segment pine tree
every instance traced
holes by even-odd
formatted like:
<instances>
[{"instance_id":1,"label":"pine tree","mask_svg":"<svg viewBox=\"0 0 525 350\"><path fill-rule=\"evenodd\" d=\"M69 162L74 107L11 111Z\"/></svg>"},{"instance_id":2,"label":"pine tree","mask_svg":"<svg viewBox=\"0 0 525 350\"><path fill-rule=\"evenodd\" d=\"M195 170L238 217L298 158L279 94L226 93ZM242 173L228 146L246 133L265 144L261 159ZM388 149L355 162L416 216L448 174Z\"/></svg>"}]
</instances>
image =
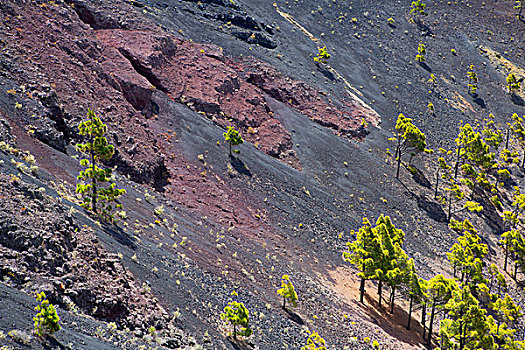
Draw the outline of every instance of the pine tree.
<instances>
[{"instance_id":1,"label":"pine tree","mask_svg":"<svg viewBox=\"0 0 525 350\"><path fill-rule=\"evenodd\" d=\"M525 168L525 131L524 120L515 113L511 116L512 122L509 126L510 131L517 141L522 152L521 168Z\"/></svg>"},{"instance_id":2,"label":"pine tree","mask_svg":"<svg viewBox=\"0 0 525 350\"><path fill-rule=\"evenodd\" d=\"M425 297L426 287L426 281L418 277L415 270L414 264L412 258L409 261L409 269L408 283L406 284L405 293L409 298L409 303L408 320L406 328L410 330L411 319L413 308L414 303L422 303Z\"/></svg>"},{"instance_id":3,"label":"pine tree","mask_svg":"<svg viewBox=\"0 0 525 350\"><path fill-rule=\"evenodd\" d=\"M474 96L478 95L477 94L476 92L478 88L478 78L476 73L474 69L474 65L470 65L469 69L470 69L467 73L468 79L469 77L468 86L468 93Z\"/></svg>"},{"instance_id":4,"label":"pine tree","mask_svg":"<svg viewBox=\"0 0 525 350\"><path fill-rule=\"evenodd\" d=\"M479 283L485 283L486 281L483 276L484 259L487 253L488 249L487 245L480 243L481 240L471 223L467 220L460 222L453 220L451 224L451 228L464 234L457 238L457 242L451 247L451 252L446 254L454 270L454 277L458 268L461 273L460 281L464 285L468 285L472 286Z\"/></svg>"},{"instance_id":5,"label":"pine tree","mask_svg":"<svg viewBox=\"0 0 525 350\"><path fill-rule=\"evenodd\" d=\"M428 344L431 344L434 320L437 310L441 309L447 304L451 297L453 291L459 288L455 280L446 278L443 275L439 274L428 281L427 288L427 302L430 308L430 317L428 331L428 338L427 340Z\"/></svg>"},{"instance_id":6,"label":"pine tree","mask_svg":"<svg viewBox=\"0 0 525 350\"><path fill-rule=\"evenodd\" d=\"M234 339L237 339L237 335L248 337L254 332L249 327L249 312L246 308L243 303L235 301L231 301L224 309L224 311L221 315L221 319L229 321L233 328L233 335ZM238 332L237 326L242 327Z\"/></svg>"},{"instance_id":7,"label":"pine tree","mask_svg":"<svg viewBox=\"0 0 525 350\"><path fill-rule=\"evenodd\" d=\"M411 6L410 14L412 14L416 16L427 16L428 14L426 11L426 5L423 1L419 0L415 0L417 1L412 1Z\"/></svg>"},{"instance_id":8,"label":"pine tree","mask_svg":"<svg viewBox=\"0 0 525 350\"><path fill-rule=\"evenodd\" d=\"M492 350L494 346L494 339L489 333L489 325L485 315L487 311L480 307L477 299L472 295L468 286L466 286L462 289L457 289L452 292L452 296L444 307L448 311L447 318L441 321L440 330L441 341L442 345L441 349L475 350L480 349Z\"/></svg>"},{"instance_id":9,"label":"pine tree","mask_svg":"<svg viewBox=\"0 0 525 350\"><path fill-rule=\"evenodd\" d=\"M232 146L236 146L242 144L244 141L241 136L239 132L234 127L230 126L229 125L227 131L223 134L224 138L224 140L228 143L229 147L229 155L231 158L232 154ZM233 150L233 152L238 153L240 152L237 150Z\"/></svg>"},{"instance_id":10,"label":"pine tree","mask_svg":"<svg viewBox=\"0 0 525 350\"><path fill-rule=\"evenodd\" d=\"M61 328L59 324L59 317L53 304L48 301L44 292L42 292L37 294L37 298L36 299L40 304L35 307L35 309L38 313L33 317L34 323L34 331L37 336L42 337L48 335L52 335Z\"/></svg>"},{"instance_id":11,"label":"pine tree","mask_svg":"<svg viewBox=\"0 0 525 350\"><path fill-rule=\"evenodd\" d=\"M396 137L392 139L397 141L396 151L396 155L395 155L397 162L396 178L399 179L399 173L402 160L402 156L410 152L411 152L411 157L409 163L410 165L413 155L414 157L417 153L426 152L431 152L426 149L426 137L424 133L412 123L412 119L406 117L401 113L398 117L395 128L397 133Z\"/></svg>"},{"instance_id":12,"label":"pine tree","mask_svg":"<svg viewBox=\"0 0 525 350\"><path fill-rule=\"evenodd\" d=\"M521 238L521 233L517 230L510 230L505 232L501 235L502 239L500 241L504 249L505 254L504 265L504 270L507 271L508 261L509 256L513 256L517 251L518 246L518 242Z\"/></svg>"},{"instance_id":13,"label":"pine tree","mask_svg":"<svg viewBox=\"0 0 525 350\"><path fill-rule=\"evenodd\" d=\"M523 2L522 0L516 0L515 3L514 8L516 11L516 17L520 20L522 20Z\"/></svg>"},{"instance_id":14,"label":"pine tree","mask_svg":"<svg viewBox=\"0 0 525 350\"><path fill-rule=\"evenodd\" d=\"M514 73L510 73L507 77L506 79L509 92L509 94L511 94L515 91L519 91L521 86L521 82L518 81L515 74Z\"/></svg>"},{"instance_id":15,"label":"pine tree","mask_svg":"<svg viewBox=\"0 0 525 350\"><path fill-rule=\"evenodd\" d=\"M391 278L394 285L391 296L391 308L393 308L393 303L392 299L395 295L395 287L405 278L404 274L399 268L397 259L399 259L399 266L404 267L407 262L402 262L406 255L401 247L403 243L405 235L402 230L396 228L389 217L381 215L377 220L375 229L380 245L380 253L376 259L376 269L373 279L378 280L378 289L379 307L381 307L382 297L382 287L384 282L392 286L390 279Z\"/></svg>"},{"instance_id":16,"label":"pine tree","mask_svg":"<svg viewBox=\"0 0 525 350\"><path fill-rule=\"evenodd\" d=\"M359 271L358 275L361 279L360 286L360 302L363 303L363 300L365 288L365 281L374 278L376 274L376 266L381 254L379 239L376 229L372 229L370 221L366 218L364 218L362 228L361 226L356 234L355 241L347 243L347 251L343 252L343 259L355 265Z\"/></svg>"},{"instance_id":17,"label":"pine tree","mask_svg":"<svg viewBox=\"0 0 525 350\"><path fill-rule=\"evenodd\" d=\"M286 311L286 301L288 300L292 307L297 307L297 305L298 297L293 285L290 280L289 276L285 274L285 275L282 276L281 287L277 291L278 294L283 297L283 304L282 308Z\"/></svg>"},{"instance_id":18,"label":"pine tree","mask_svg":"<svg viewBox=\"0 0 525 350\"><path fill-rule=\"evenodd\" d=\"M425 56L426 54L426 48L424 43L420 42L417 49L418 53L415 57L415 60L419 63L424 63L426 60ZM433 105L432 106L433 108Z\"/></svg>"},{"instance_id":19,"label":"pine tree","mask_svg":"<svg viewBox=\"0 0 525 350\"><path fill-rule=\"evenodd\" d=\"M87 143L80 143L76 145L77 150L87 156L87 159L81 159L80 164L86 169L81 171L77 177L81 182L77 184L76 192L83 196L83 202L81 206L97 214L107 218L112 218L113 205L111 203L116 202L117 198L126 193L126 189L118 189L111 179L112 170L109 168L103 168L99 167L102 161L108 161L114 155L114 147L109 144L105 136L107 128L95 114L91 109L88 109L87 120L83 120L79 125L79 132L83 137L87 139ZM105 187L104 183L109 183L109 186ZM121 208L120 203L115 206Z\"/></svg>"},{"instance_id":20,"label":"pine tree","mask_svg":"<svg viewBox=\"0 0 525 350\"><path fill-rule=\"evenodd\" d=\"M316 57L314 57L314 61L320 63L326 64L328 60L331 56L328 52L326 46L322 46L324 47L318 47L318 53Z\"/></svg>"},{"instance_id":21,"label":"pine tree","mask_svg":"<svg viewBox=\"0 0 525 350\"><path fill-rule=\"evenodd\" d=\"M496 336L500 336L500 328L503 323L508 327L512 327L514 323L519 317L523 316L520 306L516 305L513 299L506 293L504 298L498 298L495 302L490 305L490 307L494 313L497 324Z\"/></svg>"}]
</instances>

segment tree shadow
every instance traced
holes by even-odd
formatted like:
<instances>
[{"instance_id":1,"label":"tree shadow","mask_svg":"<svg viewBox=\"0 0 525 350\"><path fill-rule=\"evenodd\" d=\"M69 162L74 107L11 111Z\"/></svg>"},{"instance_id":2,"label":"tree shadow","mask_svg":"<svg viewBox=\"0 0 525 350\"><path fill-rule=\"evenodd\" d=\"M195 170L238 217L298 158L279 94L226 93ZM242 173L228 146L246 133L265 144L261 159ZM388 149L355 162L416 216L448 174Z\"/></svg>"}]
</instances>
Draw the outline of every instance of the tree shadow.
<instances>
[{"instance_id":1,"label":"tree shadow","mask_svg":"<svg viewBox=\"0 0 525 350\"><path fill-rule=\"evenodd\" d=\"M252 177L252 174L248 167L245 165L243 161L238 158L237 158L232 155L231 157L230 155L230 163L233 168L240 174L245 176Z\"/></svg>"},{"instance_id":2,"label":"tree shadow","mask_svg":"<svg viewBox=\"0 0 525 350\"><path fill-rule=\"evenodd\" d=\"M419 31L421 31L421 36L425 37L428 36L432 36L433 34L433 33L429 26L419 19L418 18L415 22Z\"/></svg>"},{"instance_id":3,"label":"tree shadow","mask_svg":"<svg viewBox=\"0 0 525 350\"><path fill-rule=\"evenodd\" d=\"M332 81L335 81L336 79L335 75L333 73L330 69L328 65L317 62L316 61L316 65L319 71L328 79Z\"/></svg>"},{"instance_id":4,"label":"tree shadow","mask_svg":"<svg viewBox=\"0 0 525 350\"><path fill-rule=\"evenodd\" d=\"M42 345L43 349L48 350L54 350L58 349L60 350L64 350L67 348L52 336L47 336L42 343Z\"/></svg>"},{"instance_id":5,"label":"tree shadow","mask_svg":"<svg viewBox=\"0 0 525 350\"><path fill-rule=\"evenodd\" d=\"M428 180L423 172L417 168L413 166L409 165L407 168L411 174L414 181L418 184L426 188L431 188L431 184L429 180Z\"/></svg>"},{"instance_id":6,"label":"tree shadow","mask_svg":"<svg viewBox=\"0 0 525 350\"><path fill-rule=\"evenodd\" d=\"M514 93L510 95L511 101L515 104L521 106L525 106L525 101L522 97Z\"/></svg>"},{"instance_id":7,"label":"tree shadow","mask_svg":"<svg viewBox=\"0 0 525 350\"><path fill-rule=\"evenodd\" d=\"M287 315L290 320L300 325L304 325L305 323L301 316L293 311L286 309L284 311Z\"/></svg>"},{"instance_id":8,"label":"tree shadow","mask_svg":"<svg viewBox=\"0 0 525 350\"><path fill-rule=\"evenodd\" d=\"M249 350L254 348L254 346L243 339L235 339L231 336L228 336L227 338L230 342L235 350Z\"/></svg>"},{"instance_id":9,"label":"tree shadow","mask_svg":"<svg viewBox=\"0 0 525 350\"><path fill-rule=\"evenodd\" d=\"M441 205L440 205L434 201L429 200L426 196L416 196L417 202L418 207L426 212L429 217L435 221L439 222L444 223L448 222L447 214L446 214Z\"/></svg>"},{"instance_id":10,"label":"tree shadow","mask_svg":"<svg viewBox=\"0 0 525 350\"><path fill-rule=\"evenodd\" d=\"M424 69L430 73L432 72L431 68L424 62L419 62L419 65Z\"/></svg>"},{"instance_id":11,"label":"tree shadow","mask_svg":"<svg viewBox=\"0 0 525 350\"><path fill-rule=\"evenodd\" d=\"M484 100L477 94L471 94L472 97L474 102L480 106L480 107L485 108L486 108L486 104Z\"/></svg>"},{"instance_id":12,"label":"tree shadow","mask_svg":"<svg viewBox=\"0 0 525 350\"><path fill-rule=\"evenodd\" d=\"M365 309L375 324L381 328L392 337L415 347L419 347L426 345L426 341L422 339L422 327L418 320L415 319L415 314L413 313L411 317L411 329L407 331L406 327L408 319L408 313L400 305L396 304L394 306L394 313L390 314L388 305L384 305L380 308L377 300L365 292L365 298L368 304L359 304Z\"/></svg>"},{"instance_id":13,"label":"tree shadow","mask_svg":"<svg viewBox=\"0 0 525 350\"><path fill-rule=\"evenodd\" d=\"M135 241L131 239L131 238L123 229L116 225L107 222L103 222L105 223L102 223L104 231L109 235L119 242L119 243L132 249L135 249L136 247Z\"/></svg>"}]
</instances>

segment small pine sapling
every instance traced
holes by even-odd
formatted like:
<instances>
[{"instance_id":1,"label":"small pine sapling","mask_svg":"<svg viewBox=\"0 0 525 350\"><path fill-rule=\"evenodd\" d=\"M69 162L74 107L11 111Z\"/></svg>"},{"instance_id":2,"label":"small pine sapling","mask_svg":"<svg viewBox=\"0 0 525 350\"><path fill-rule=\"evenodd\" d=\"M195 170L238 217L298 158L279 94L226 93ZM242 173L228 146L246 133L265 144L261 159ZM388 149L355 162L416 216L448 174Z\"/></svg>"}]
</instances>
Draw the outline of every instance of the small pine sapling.
<instances>
[{"instance_id":1,"label":"small pine sapling","mask_svg":"<svg viewBox=\"0 0 525 350\"><path fill-rule=\"evenodd\" d=\"M417 49L418 53L415 58L416 61L421 64L422 63L426 62L426 57L425 59L426 52L426 48L424 43L420 42Z\"/></svg>"},{"instance_id":2,"label":"small pine sapling","mask_svg":"<svg viewBox=\"0 0 525 350\"><path fill-rule=\"evenodd\" d=\"M469 70L467 73L469 79L468 84L468 93L472 95L473 96L477 95L476 90L477 92L478 86L478 78L476 73L474 70L474 65L470 65Z\"/></svg>"},{"instance_id":3,"label":"small pine sapling","mask_svg":"<svg viewBox=\"0 0 525 350\"><path fill-rule=\"evenodd\" d=\"M307 339L307 342L305 346L301 347L301 350L327 350L325 340L316 332L312 332Z\"/></svg>"},{"instance_id":4,"label":"small pine sapling","mask_svg":"<svg viewBox=\"0 0 525 350\"><path fill-rule=\"evenodd\" d=\"M516 0L515 3L514 9L516 10L516 17L520 20L522 20L523 2L522 0Z\"/></svg>"},{"instance_id":5,"label":"small pine sapling","mask_svg":"<svg viewBox=\"0 0 525 350\"><path fill-rule=\"evenodd\" d=\"M54 306L47 300L44 292L40 292L42 293L37 293L36 301L41 303L34 308L38 313L33 317L34 323L34 332L38 337L42 337L53 334L60 329L59 321L59 317Z\"/></svg>"},{"instance_id":6,"label":"small pine sapling","mask_svg":"<svg viewBox=\"0 0 525 350\"><path fill-rule=\"evenodd\" d=\"M102 160L110 160L114 153L114 146L109 144L105 136L107 128L95 114L91 109L88 109L88 119L82 121L79 125L79 134L88 139L86 143L80 143L76 145L77 150L88 157L79 162L86 169L81 171L77 177L81 182L77 184L76 192L83 196L81 206L100 216L112 219L113 215L111 212L113 208L111 203L116 201L118 197L126 193L126 189L118 189L111 179L112 170L109 168L104 168L98 167ZM117 204L115 208L122 208L121 204ZM104 183L109 183L108 187L103 186Z\"/></svg>"},{"instance_id":7,"label":"small pine sapling","mask_svg":"<svg viewBox=\"0 0 525 350\"><path fill-rule=\"evenodd\" d=\"M234 339L237 339L237 335L248 337L254 332L249 327L249 312L246 308L243 303L235 301L231 301L224 309L224 311L221 315L221 319L226 320L233 326L233 335ZM238 332L237 326L242 327Z\"/></svg>"},{"instance_id":8,"label":"small pine sapling","mask_svg":"<svg viewBox=\"0 0 525 350\"><path fill-rule=\"evenodd\" d=\"M223 133L224 139L228 144L229 146L229 154L230 158L232 156L232 152L236 153L237 153L241 152L238 150L234 150L232 151L232 146L236 146L242 144L244 141L241 136L239 132L234 127L230 126L228 126L228 131Z\"/></svg>"},{"instance_id":9,"label":"small pine sapling","mask_svg":"<svg viewBox=\"0 0 525 350\"><path fill-rule=\"evenodd\" d=\"M297 305L298 297L293 285L290 280L289 276L285 274L285 275L282 276L281 287L277 291L278 294L283 297L283 304L282 308L286 311L286 301L288 300L289 304L293 307L297 307Z\"/></svg>"},{"instance_id":10,"label":"small pine sapling","mask_svg":"<svg viewBox=\"0 0 525 350\"><path fill-rule=\"evenodd\" d=\"M417 1L412 1L411 6L410 14L412 14L416 16L427 16L428 14L426 11L426 5L423 1L419 0L415 0Z\"/></svg>"},{"instance_id":11,"label":"small pine sapling","mask_svg":"<svg viewBox=\"0 0 525 350\"><path fill-rule=\"evenodd\" d=\"M435 110L434 106L432 102L429 102L427 106L430 113L433 115L435 114Z\"/></svg>"},{"instance_id":12,"label":"small pine sapling","mask_svg":"<svg viewBox=\"0 0 525 350\"><path fill-rule=\"evenodd\" d=\"M506 78L508 89L509 94L511 94L514 92L519 92L521 86L521 82L519 81L514 73L510 73Z\"/></svg>"},{"instance_id":13,"label":"small pine sapling","mask_svg":"<svg viewBox=\"0 0 525 350\"><path fill-rule=\"evenodd\" d=\"M387 22L390 27L394 27L395 25L395 20L391 17L387 19Z\"/></svg>"},{"instance_id":14,"label":"small pine sapling","mask_svg":"<svg viewBox=\"0 0 525 350\"><path fill-rule=\"evenodd\" d=\"M320 63L326 64L328 60L331 56L328 52L326 46L322 46L324 47L318 47L318 53L316 57L314 57L314 61Z\"/></svg>"}]
</instances>

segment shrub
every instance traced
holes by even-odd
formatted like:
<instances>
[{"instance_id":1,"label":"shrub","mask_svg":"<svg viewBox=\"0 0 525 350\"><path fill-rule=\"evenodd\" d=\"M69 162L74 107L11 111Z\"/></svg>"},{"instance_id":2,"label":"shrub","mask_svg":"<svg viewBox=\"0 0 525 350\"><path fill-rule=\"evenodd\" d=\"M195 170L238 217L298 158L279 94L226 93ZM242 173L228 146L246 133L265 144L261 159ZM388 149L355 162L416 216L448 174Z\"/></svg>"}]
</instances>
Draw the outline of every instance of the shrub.
<instances>
[{"instance_id":1,"label":"shrub","mask_svg":"<svg viewBox=\"0 0 525 350\"><path fill-rule=\"evenodd\" d=\"M249 327L249 312L244 305L245 304L235 301L231 301L224 309L224 311L221 315L221 319L229 321L233 328L233 335L234 339L237 339L237 335L248 337L254 332ZM237 326L241 327L240 331L237 330Z\"/></svg>"},{"instance_id":2,"label":"shrub","mask_svg":"<svg viewBox=\"0 0 525 350\"><path fill-rule=\"evenodd\" d=\"M41 337L47 335L51 335L60 329L59 321L59 317L54 306L47 300L44 292L40 292L37 296L36 300L42 304L36 306L35 310L39 312L33 317L34 323L34 331L37 336Z\"/></svg>"},{"instance_id":3,"label":"shrub","mask_svg":"<svg viewBox=\"0 0 525 350\"><path fill-rule=\"evenodd\" d=\"M301 347L301 350L327 350L325 341L322 337L321 338L317 332L312 332L309 336L307 340L307 344L305 346Z\"/></svg>"},{"instance_id":4,"label":"shrub","mask_svg":"<svg viewBox=\"0 0 525 350\"><path fill-rule=\"evenodd\" d=\"M98 214L111 218L114 218L111 213L113 206L109 203L116 202L117 198L126 192L126 190L116 188L116 184L111 182L111 176L112 170L109 168L102 168L97 165L103 160L110 160L114 153L114 147L110 145L104 135L107 133L107 127L95 114L91 109L88 109L88 119L82 121L79 125L79 133L87 139L87 143L80 143L76 145L77 150L87 156L87 159L81 159L80 164L86 169L81 171L77 177L77 179L83 182L77 184L76 192L83 196L81 206ZM102 183L110 182L109 187L103 187ZM116 208L122 208L121 204L117 204ZM96 207L98 203L101 207Z\"/></svg>"}]
</instances>

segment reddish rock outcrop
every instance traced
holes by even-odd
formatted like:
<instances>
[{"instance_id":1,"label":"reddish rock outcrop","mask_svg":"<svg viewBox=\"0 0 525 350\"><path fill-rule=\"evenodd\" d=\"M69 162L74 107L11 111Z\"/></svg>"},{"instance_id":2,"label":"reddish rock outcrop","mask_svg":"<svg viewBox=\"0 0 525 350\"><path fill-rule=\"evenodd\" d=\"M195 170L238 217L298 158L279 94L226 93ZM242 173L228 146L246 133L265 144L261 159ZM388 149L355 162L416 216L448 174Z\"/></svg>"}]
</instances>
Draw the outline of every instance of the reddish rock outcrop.
<instances>
[{"instance_id":1,"label":"reddish rock outcrop","mask_svg":"<svg viewBox=\"0 0 525 350\"><path fill-rule=\"evenodd\" d=\"M153 86L169 95L172 99L184 103L191 108L208 116L224 127L234 124L241 132L247 141L260 146L261 150L298 168L299 164L292 150L291 134L272 115L270 109L265 101L263 91L241 78L237 72L228 65L220 49L214 46L198 44L180 39L167 34L160 34L149 31L99 30L96 35L105 44L115 48L130 61L136 71L143 75Z\"/></svg>"},{"instance_id":2,"label":"reddish rock outcrop","mask_svg":"<svg viewBox=\"0 0 525 350\"><path fill-rule=\"evenodd\" d=\"M362 138L367 133L363 120L377 126L380 121L379 115L356 96L349 93L347 100L343 100L340 106L336 106L328 97L303 82L286 77L269 65L253 59L244 59L239 63L232 63L245 77L247 81L261 89L272 97L299 111L320 125L334 129L339 135Z\"/></svg>"}]
</instances>

